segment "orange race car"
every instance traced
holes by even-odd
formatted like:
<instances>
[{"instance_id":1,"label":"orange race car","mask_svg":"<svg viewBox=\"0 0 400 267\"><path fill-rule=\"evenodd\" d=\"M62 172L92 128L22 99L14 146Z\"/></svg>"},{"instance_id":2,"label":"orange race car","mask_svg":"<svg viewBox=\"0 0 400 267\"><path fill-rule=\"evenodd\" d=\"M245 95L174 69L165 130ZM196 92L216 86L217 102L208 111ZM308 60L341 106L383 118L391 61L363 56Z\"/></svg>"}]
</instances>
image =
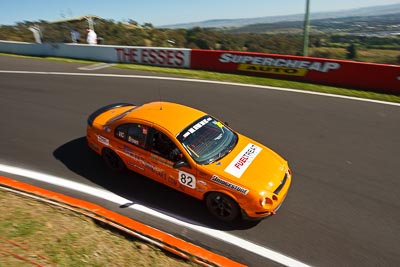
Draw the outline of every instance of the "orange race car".
<instances>
[{"instance_id":1,"label":"orange race car","mask_svg":"<svg viewBox=\"0 0 400 267\"><path fill-rule=\"evenodd\" d=\"M241 215L248 219L259 219L275 213L282 203L286 196L291 183L292 175L287 163L284 159L267 147L234 131L219 120L201 111L179 104L164 102L154 102L138 106L125 103L112 104L101 108L90 115L88 119L87 134L88 145L104 159L106 165L116 171L121 171L127 168L194 197L205 201L208 210L219 219L225 221L233 221Z\"/></svg>"}]
</instances>

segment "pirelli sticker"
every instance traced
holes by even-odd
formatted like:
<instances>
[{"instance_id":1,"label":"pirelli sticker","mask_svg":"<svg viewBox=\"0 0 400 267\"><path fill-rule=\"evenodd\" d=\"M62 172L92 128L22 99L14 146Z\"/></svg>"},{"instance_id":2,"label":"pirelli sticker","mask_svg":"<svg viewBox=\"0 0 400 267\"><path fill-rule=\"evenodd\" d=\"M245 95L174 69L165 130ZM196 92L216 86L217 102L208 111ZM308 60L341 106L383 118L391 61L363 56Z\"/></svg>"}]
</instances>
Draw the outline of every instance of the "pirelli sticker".
<instances>
[{"instance_id":1,"label":"pirelli sticker","mask_svg":"<svg viewBox=\"0 0 400 267\"><path fill-rule=\"evenodd\" d=\"M242 175L251 164L253 160L257 157L257 155L261 152L262 148L253 144L249 143L235 158L225 169L225 173L226 172L238 178L240 178Z\"/></svg>"},{"instance_id":2,"label":"pirelli sticker","mask_svg":"<svg viewBox=\"0 0 400 267\"><path fill-rule=\"evenodd\" d=\"M96 136L98 137L98 142L102 143L103 144L109 146L109 139L106 138L100 135Z\"/></svg>"},{"instance_id":3,"label":"pirelli sticker","mask_svg":"<svg viewBox=\"0 0 400 267\"><path fill-rule=\"evenodd\" d=\"M304 76L308 73L308 69L294 68L286 67L266 66L262 65L244 64L239 64L238 66L238 70L242 71L260 73L272 74L279 75L300 76Z\"/></svg>"}]
</instances>

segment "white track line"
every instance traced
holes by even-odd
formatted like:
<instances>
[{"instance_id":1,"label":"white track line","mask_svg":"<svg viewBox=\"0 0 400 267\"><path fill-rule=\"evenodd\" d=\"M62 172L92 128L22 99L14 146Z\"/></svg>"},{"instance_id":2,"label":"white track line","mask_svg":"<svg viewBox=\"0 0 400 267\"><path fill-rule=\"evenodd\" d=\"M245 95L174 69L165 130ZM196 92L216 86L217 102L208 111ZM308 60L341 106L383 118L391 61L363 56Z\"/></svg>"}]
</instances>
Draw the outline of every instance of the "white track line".
<instances>
[{"instance_id":1,"label":"white track line","mask_svg":"<svg viewBox=\"0 0 400 267\"><path fill-rule=\"evenodd\" d=\"M258 245L225 232L185 222L142 205L138 204L132 204L127 207L153 216L166 221L197 231L209 236L220 240L268 259L286 266L294 266L305 267L309 265L270 249ZM106 190L79 183L65 179L42 173L0 163L0 171L10 174L16 175L69 189L109 201L115 203L120 206L126 204L131 203L131 201Z\"/></svg>"},{"instance_id":2,"label":"white track line","mask_svg":"<svg viewBox=\"0 0 400 267\"><path fill-rule=\"evenodd\" d=\"M146 79L163 80L182 81L189 82L206 83L237 86L245 87L260 88L272 90L292 92L304 94L307 94L323 96L352 100L382 104L396 106L400 106L400 103L389 102L376 100L353 97L323 93L301 90L268 86L255 85L249 84L236 83L205 80L201 80L186 78L166 77L154 76L132 75L105 74L95 73L78 73L56 72L49 72L27 71L18 71L0 70L0 73L11 74L23 74L46 75L52 75L75 76L107 77L122 78Z\"/></svg>"},{"instance_id":3,"label":"white track line","mask_svg":"<svg viewBox=\"0 0 400 267\"><path fill-rule=\"evenodd\" d=\"M95 64L83 67L80 67L77 69L82 70L86 70L90 71L102 69L110 67L116 64L106 63L98 63L100 64Z\"/></svg>"},{"instance_id":4,"label":"white track line","mask_svg":"<svg viewBox=\"0 0 400 267\"><path fill-rule=\"evenodd\" d=\"M167 215L138 204L133 204L128 207L159 218L191 229L221 240L271 260L287 266L308 266L306 264L269 249L221 231L216 230L184 222ZM367 99L322 93L276 87L214 81L200 80L185 78L151 76L133 75L102 74L90 73L75 73L53 72L23 71L16 71L0 70L0 73L19 74L53 75L74 76L110 77L121 78L148 79L168 80L179 81L217 84L238 86L245 87L262 88L266 89L316 95L346 99L395 106L400 106L400 104L396 103ZM95 196L115 203L119 205L130 203L130 201L108 191L56 177L41 173L10 166L6 165L0 164L0 171L13 174L48 183Z\"/></svg>"}]
</instances>

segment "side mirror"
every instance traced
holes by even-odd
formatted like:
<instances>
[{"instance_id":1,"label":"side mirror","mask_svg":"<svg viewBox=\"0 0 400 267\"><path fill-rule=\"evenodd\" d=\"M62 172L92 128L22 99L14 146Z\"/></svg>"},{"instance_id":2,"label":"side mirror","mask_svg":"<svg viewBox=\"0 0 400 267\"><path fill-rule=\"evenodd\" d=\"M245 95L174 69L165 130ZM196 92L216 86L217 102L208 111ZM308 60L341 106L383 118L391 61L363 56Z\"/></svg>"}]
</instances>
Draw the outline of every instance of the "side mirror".
<instances>
[{"instance_id":1,"label":"side mirror","mask_svg":"<svg viewBox=\"0 0 400 267\"><path fill-rule=\"evenodd\" d=\"M176 169L180 169L182 167L189 167L190 169L190 165L184 160L180 160L178 161L173 164L173 168Z\"/></svg>"}]
</instances>

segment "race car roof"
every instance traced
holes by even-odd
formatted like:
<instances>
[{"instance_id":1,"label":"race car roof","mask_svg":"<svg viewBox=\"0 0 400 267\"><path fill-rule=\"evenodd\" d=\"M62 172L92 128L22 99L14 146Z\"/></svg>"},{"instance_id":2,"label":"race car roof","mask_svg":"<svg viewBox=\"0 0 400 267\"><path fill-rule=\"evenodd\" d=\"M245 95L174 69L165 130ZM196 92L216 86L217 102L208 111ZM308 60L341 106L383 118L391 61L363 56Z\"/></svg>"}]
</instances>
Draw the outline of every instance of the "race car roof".
<instances>
[{"instance_id":1,"label":"race car roof","mask_svg":"<svg viewBox=\"0 0 400 267\"><path fill-rule=\"evenodd\" d=\"M151 102L138 107L124 117L124 119L139 119L147 121L155 124L162 127L167 130L173 135L175 136L190 124L207 114L199 110L186 106L179 104L167 102Z\"/></svg>"}]
</instances>

